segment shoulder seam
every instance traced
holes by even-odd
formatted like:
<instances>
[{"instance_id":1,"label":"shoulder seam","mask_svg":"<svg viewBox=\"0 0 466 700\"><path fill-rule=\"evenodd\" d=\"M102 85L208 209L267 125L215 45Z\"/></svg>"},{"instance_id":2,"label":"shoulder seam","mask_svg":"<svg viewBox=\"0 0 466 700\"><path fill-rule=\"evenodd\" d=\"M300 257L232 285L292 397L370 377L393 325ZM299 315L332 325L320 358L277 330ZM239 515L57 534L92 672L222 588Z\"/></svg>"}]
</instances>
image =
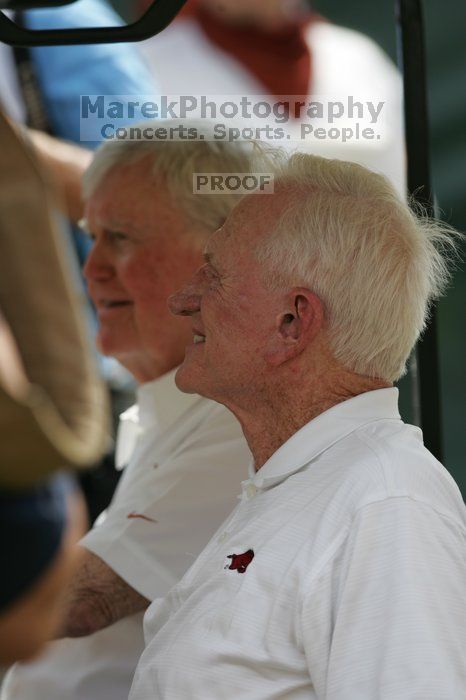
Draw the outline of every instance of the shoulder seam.
<instances>
[{"instance_id":1,"label":"shoulder seam","mask_svg":"<svg viewBox=\"0 0 466 700\"><path fill-rule=\"evenodd\" d=\"M386 458L387 456L384 448L384 444L382 440L377 444L374 440L364 433L362 428L367 427L365 426L355 432L355 436L372 452L380 468L386 493L388 496L389 488L387 481L387 475L385 467ZM383 460L380 452L383 452Z\"/></svg>"},{"instance_id":2,"label":"shoulder seam","mask_svg":"<svg viewBox=\"0 0 466 700\"><path fill-rule=\"evenodd\" d=\"M303 584L303 592L306 597L311 587L316 584L325 572L327 567L330 563L338 554L344 544L350 533L352 524L357 515L366 507L389 500L396 499L408 499L417 503L427 506L439 516L445 519L458 528L461 534L466 537L466 527L460 522L450 515L440 511L430 503L421 499L404 494L387 496L372 500L358 507L353 514L351 521L333 540L322 557L319 564L318 570L305 577Z\"/></svg>"},{"instance_id":3,"label":"shoulder seam","mask_svg":"<svg viewBox=\"0 0 466 700\"><path fill-rule=\"evenodd\" d=\"M427 500L411 495L403 493L397 494L387 495L384 497L374 499L359 506L354 512L353 519L366 507L385 501L396 499L407 499L416 503L426 506L436 513L439 516L447 520L458 527L462 533L466 536L466 528L464 524L449 513L446 513Z\"/></svg>"}]
</instances>

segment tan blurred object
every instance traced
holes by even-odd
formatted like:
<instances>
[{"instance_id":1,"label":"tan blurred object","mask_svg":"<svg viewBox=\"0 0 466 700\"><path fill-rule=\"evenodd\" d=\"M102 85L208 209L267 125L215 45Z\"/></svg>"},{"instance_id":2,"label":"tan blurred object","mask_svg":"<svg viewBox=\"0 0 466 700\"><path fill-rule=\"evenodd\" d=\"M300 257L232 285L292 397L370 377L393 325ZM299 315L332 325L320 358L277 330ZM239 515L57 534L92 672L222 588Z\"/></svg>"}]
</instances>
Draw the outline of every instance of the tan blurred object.
<instances>
[{"instance_id":1,"label":"tan blurred object","mask_svg":"<svg viewBox=\"0 0 466 700\"><path fill-rule=\"evenodd\" d=\"M80 467L96 462L105 450L108 434L108 412L106 391L99 377L85 326L81 300L74 284L74 272L67 259L67 252L54 213L51 190L30 150L0 113L0 146L2 157L0 164L0 308L4 319L1 345L8 346L9 359L4 356L0 369L0 488L21 488L29 486L57 469L67 465ZM15 375L6 382L2 380L8 363L15 362Z\"/></svg>"},{"instance_id":2,"label":"tan blurred object","mask_svg":"<svg viewBox=\"0 0 466 700\"><path fill-rule=\"evenodd\" d=\"M77 224L83 216L84 204L82 199L81 182L83 174L90 164L93 158L93 152L75 144L55 137L32 128L26 128L5 115L8 123L19 136L20 140L27 139L32 145L41 167L46 169L47 175L56 192L61 194L56 203L61 212L73 223Z\"/></svg>"},{"instance_id":3,"label":"tan blurred object","mask_svg":"<svg viewBox=\"0 0 466 700\"><path fill-rule=\"evenodd\" d=\"M27 384L28 382L17 346L11 330L2 314L0 309L0 384L11 397L19 400L27 390Z\"/></svg>"}]
</instances>

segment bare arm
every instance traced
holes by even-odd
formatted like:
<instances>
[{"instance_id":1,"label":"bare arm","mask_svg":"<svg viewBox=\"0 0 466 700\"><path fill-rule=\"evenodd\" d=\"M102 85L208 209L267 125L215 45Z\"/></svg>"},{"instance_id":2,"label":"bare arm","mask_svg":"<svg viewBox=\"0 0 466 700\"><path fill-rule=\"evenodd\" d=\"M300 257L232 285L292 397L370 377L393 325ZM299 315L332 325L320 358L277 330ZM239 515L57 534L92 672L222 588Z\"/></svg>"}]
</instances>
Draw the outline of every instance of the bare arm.
<instances>
[{"instance_id":1,"label":"bare arm","mask_svg":"<svg viewBox=\"0 0 466 700\"><path fill-rule=\"evenodd\" d=\"M58 637L80 637L89 635L110 625L127 616L143 610L148 606L150 601L136 591L117 574L99 557L84 548L79 547L83 552L80 568L69 587L66 599L63 626Z\"/></svg>"},{"instance_id":2,"label":"bare arm","mask_svg":"<svg viewBox=\"0 0 466 700\"><path fill-rule=\"evenodd\" d=\"M93 156L92 152L74 144L58 139L39 131L29 129L28 134L42 162L49 171L58 190L63 192L68 216L76 224L83 215L83 205L81 191L81 178L91 161Z\"/></svg>"}]
</instances>

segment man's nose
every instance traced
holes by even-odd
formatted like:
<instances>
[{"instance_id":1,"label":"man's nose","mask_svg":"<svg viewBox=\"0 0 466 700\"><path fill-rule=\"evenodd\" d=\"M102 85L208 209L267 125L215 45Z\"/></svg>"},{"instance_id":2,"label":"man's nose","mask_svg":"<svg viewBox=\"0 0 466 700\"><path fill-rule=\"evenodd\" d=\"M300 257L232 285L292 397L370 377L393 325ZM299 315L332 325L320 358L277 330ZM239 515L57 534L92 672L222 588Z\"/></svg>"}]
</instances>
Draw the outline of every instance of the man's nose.
<instances>
[{"instance_id":1,"label":"man's nose","mask_svg":"<svg viewBox=\"0 0 466 700\"><path fill-rule=\"evenodd\" d=\"M95 242L90 250L83 269L83 274L87 282L96 281L105 281L111 278L113 274L113 268L104 252L100 243Z\"/></svg>"},{"instance_id":2,"label":"man's nose","mask_svg":"<svg viewBox=\"0 0 466 700\"><path fill-rule=\"evenodd\" d=\"M189 284L169 297L168 304L171 314L187 316L192 315L200 311L200 305L201 297L199 293L196 289L193 284Z\"/></svg>"}]
</instances>

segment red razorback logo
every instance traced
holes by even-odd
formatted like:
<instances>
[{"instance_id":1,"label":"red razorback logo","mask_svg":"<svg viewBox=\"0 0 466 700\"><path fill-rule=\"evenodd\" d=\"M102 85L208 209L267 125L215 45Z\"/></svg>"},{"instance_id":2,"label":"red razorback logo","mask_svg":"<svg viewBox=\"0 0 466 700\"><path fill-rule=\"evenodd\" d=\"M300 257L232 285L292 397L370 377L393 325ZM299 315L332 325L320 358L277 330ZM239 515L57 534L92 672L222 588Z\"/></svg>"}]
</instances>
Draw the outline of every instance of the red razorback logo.
<instances>
[{"instance_id":1,"label":"red razorback logo","mask_svg":"<svg viewBox=\"0 0 466 700\"><path fill-rule=\"evenodd\" d=\"M224 567L232 570L236 570L240 573L244 573L254 557L254 551L251 549L242 554L236 554L228 555L227 558L232 560L229 567Z\"/></svg>"}]
</instances>

